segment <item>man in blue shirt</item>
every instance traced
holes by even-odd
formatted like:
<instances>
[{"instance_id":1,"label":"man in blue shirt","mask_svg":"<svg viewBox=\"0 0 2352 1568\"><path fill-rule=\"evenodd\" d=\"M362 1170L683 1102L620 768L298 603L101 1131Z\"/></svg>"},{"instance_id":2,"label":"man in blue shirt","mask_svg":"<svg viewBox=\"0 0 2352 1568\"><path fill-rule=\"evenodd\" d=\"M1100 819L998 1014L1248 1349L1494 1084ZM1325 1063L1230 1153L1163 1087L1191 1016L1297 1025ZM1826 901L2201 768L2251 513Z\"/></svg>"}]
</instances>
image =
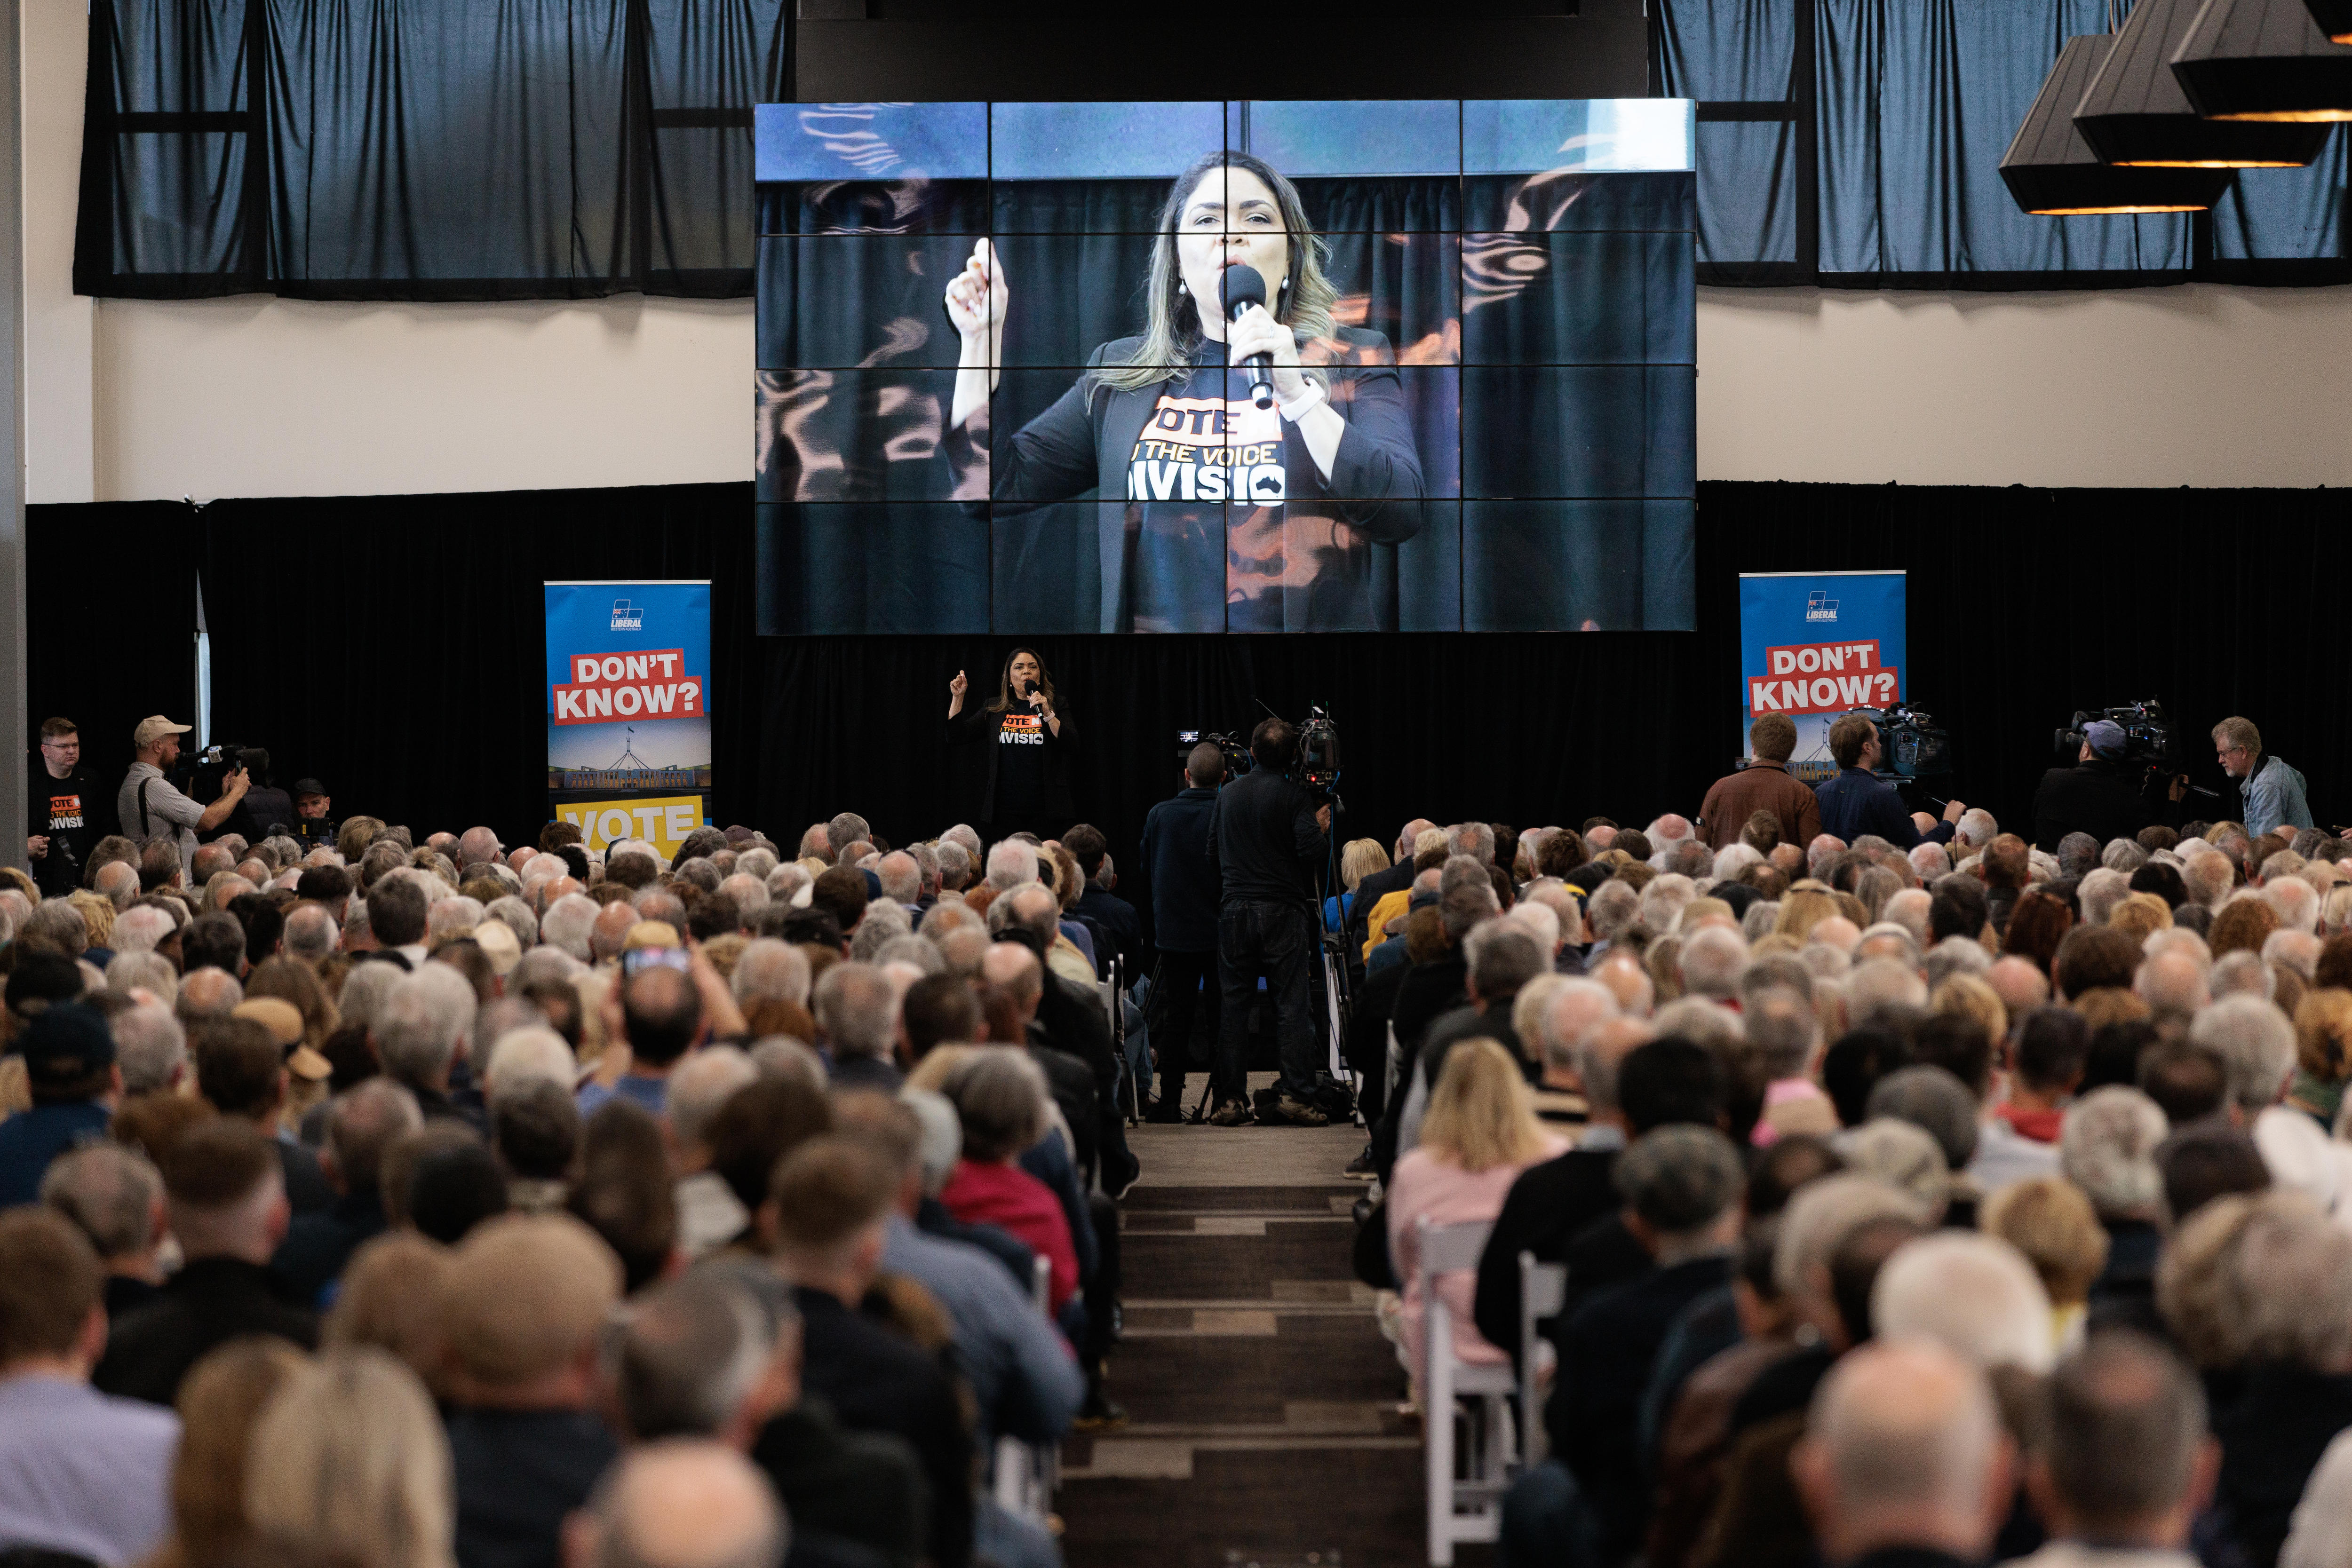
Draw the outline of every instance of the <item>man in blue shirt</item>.
<instances>
[{"instance_id":1,"label":"man in blue shirt","mask_svg":"<svg viewBox=\"0 0 2352 1568\"><path fill-rule=\"evenodd\" d=\"M19 1041L34 1107L0 1123L0 1209L37 1202L41 1177L54 1157L80 1144L103 1140L122 1087L113 1040L103 1018L79 1002L51 1001L31 1020ZM44 955L26 955L9 988L11 1007L22 1005L17 982L30 967L61 965L70 969L69 961Z\"/></svg>"},{"instance_id":2,"label":"man in blue shirt","mask_svg":"<svg viewBox=\"0 0 2352 1568\"><path fill-rule=\"evenodd\" d=\"M2231 716L2216 725L2211 733L2222 768L2233 779L2241 781L2244 825L2251 838L2281 829L2315 827L2305 799L2304 775L2282 759L2263 753L2259 730L2248 718Z\"/></svg>"},{"instance_id":3,"label":"man in blue shirt","mask_svg":"<svg viewBox=\"0 0 2352 1568\"><path fill-rule=\"evenodd\" d=\"M1171 1124L1183 1119L1182 1096L1196 1008L1204 1008L1211 1040L1218 1031L1220 993L1216 974L1216 925L1220 901L1219 872L1208 846L1211 816L1224 773L1223 753L1214 742L1196 744L1186 760L1185 787L1174 799L1156 804L1148 815L1141 841L1142 863L1148 868L1158 959L1153 974L1148 1023L1160 1092L1146 1119Z\"/></svg>"},{"instance_id":4,"label":"man in blue shirt","mask_svg":"<svg viewBox=\"0 0 2352 1568\"><path fill-rule=\"evenodd\" d=\"M1863 834L1874 834L1906 851L1923 842L1948 843L1966 808L1960 800L1948 801L1940 823L1922 813L1906 812L1895 788L1876 779L1873 771L1883 758L1883 746L1874 724L1857 713L1841 716L1830 727L1830 750L1841 772L1818 788L1822 831L1851 843Z\"/></svg>"}]
</instances>

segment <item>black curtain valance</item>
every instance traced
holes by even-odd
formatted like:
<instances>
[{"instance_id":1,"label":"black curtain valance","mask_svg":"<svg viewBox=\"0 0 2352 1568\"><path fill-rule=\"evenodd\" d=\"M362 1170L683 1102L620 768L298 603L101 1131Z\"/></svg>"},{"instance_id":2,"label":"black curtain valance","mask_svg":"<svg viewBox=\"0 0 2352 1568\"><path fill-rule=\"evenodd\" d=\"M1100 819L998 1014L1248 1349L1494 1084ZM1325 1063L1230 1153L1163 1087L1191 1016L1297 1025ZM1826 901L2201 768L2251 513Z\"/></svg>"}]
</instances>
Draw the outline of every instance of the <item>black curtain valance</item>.
<instances>
[{"instance_id":1,"label":"black curtain valance","mask_svg":"<svg viewBox=\"0 0 2352 1568\"><path fill-rule=\"evenodd\" d=\"M262 292L297 298L436 300L587 298L626 292L703 298L748 296L752 290L751 106L786 96L793 22L784 0L93 0L74 287L82 295L173 298Z\"/></svg>"}]
</instances>

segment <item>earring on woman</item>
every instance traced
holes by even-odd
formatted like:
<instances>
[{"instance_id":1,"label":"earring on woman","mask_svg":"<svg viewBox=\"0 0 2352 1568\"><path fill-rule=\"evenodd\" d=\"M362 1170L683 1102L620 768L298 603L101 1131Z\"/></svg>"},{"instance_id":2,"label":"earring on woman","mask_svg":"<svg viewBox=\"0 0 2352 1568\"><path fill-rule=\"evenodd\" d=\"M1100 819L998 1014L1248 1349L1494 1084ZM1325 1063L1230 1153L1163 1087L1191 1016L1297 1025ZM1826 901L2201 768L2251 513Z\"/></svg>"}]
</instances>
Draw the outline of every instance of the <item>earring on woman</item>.
<instances>
[{"instance_id":1,"label":"earring on woman","mask_svg":"<svg viewBox=\"0 0 2352 1568\"><path fill-rule=\"evenodd\" d=\"M1188 296L1189 291L1185 283L1180 279L1176 285L1176 292L1181 297Z\"/></svg>"}]
</instances>

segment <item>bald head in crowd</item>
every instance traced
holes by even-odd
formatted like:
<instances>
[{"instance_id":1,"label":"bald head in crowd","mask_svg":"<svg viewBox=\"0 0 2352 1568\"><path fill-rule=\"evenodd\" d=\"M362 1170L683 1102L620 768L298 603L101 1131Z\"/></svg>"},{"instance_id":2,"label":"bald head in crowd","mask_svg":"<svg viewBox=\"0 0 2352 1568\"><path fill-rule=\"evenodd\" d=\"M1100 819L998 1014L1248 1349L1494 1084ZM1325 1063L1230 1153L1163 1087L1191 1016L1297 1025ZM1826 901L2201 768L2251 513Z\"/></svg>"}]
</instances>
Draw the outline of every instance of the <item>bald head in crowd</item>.
<instances>
[{"instance_id":1,"label":"bald head in crowd","mask_svg":"<svg viewBox=\"0 0 2352 1568\"><path fill-rule=\"evenodd\" d=\"M1790 1468L1813 1523L1822 1555L1830 1563L1845 1563L1875 1552L1906 1549L1937 1552L1971 1562L1986 1559L2010 1504L2013 1449L2000 1425L1993 1396L1982 1375L1948 1351L1922 1341L1865 1344L1839 1360L1814 1397L1805 1436L1791 1456Z\"/></svg>"}]
</instances>

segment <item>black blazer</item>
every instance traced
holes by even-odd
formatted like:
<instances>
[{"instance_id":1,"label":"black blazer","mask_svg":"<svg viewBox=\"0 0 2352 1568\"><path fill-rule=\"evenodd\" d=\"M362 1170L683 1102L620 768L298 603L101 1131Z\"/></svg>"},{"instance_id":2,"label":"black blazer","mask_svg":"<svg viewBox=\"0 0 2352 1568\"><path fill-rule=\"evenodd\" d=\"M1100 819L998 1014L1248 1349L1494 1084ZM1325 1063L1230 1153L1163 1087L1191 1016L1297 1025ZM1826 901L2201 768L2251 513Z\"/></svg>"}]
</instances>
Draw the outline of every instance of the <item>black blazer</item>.
<instances>
[{"instance_id":1,"label":"black blazer","mask_svg":"<svg viewBox=\"0 0 2352 1568\"><path fill-rule=\"evenodd\" d=\"M993 741L1004 717L1002 712L992 712L967 693L967 706L947 720L947 740L950 746L981 745L985 755L986 776L979 813L981 822L994 821L1000 748ZM1058 735L1051 727L1044 727L1043 810L1058 827L1076 814L1069 781L1069 763L1075 748L1075 720L1057 702L1055 717L1061 722Z\"/></svg>"},{"instance_id":2,"label":"black blazer","mask_svg":"<svg viewBox=\"0 0 2352 1568\"><path fill-rule=\"evenodd\" d=\"M1376 610L1371 593L1370 545L1397 543L1416 535L1424 521L1422 470L1392 348L1379 332L1343 327L1333 329L1342 352L1322 368L1329 374L1329 400L1347 423L1327 482L1300 441L1286 440L1286 517L1326 517L1344 526L1343 540L1311 583L1284 591L1284 630L1394 630ZM1130 455L1166 383L1128 392L1097 387L1089 398L1090 375L1081 375L1055 402L1020 429L992 441L992 453L980 451L988 431L985 413L948 434L942 446L955 476L957 498L992 497L1000 517L1092 494L1097 497L1103 632L1133 631L1134 604L1129 564L1139 517L1124 499ZM1130 336L1104 344L1089 359L1088 371L1127 363L1143 340Z\"/></svg>"}]
</instances>

